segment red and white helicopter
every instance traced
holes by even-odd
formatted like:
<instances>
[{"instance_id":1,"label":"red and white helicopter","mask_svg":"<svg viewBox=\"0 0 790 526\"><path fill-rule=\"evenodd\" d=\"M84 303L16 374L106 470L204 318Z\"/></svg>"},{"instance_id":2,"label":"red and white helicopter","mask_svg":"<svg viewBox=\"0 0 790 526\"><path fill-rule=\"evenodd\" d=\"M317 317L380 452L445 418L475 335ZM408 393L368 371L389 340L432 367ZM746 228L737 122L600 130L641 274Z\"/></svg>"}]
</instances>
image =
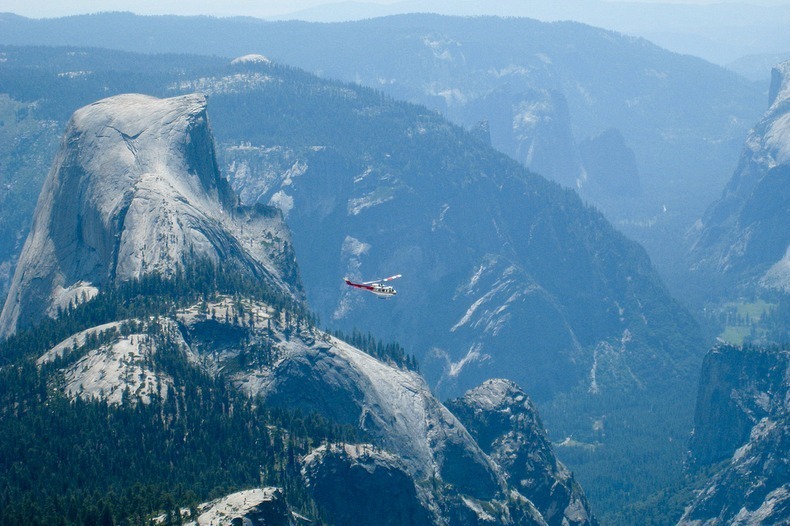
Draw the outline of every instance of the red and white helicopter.
<instances>
[{"instance_id":1,"label":"red and white helicopter","mask_svg":"<svg viewBox=\"0 0 790 526\"><path fill-rule=\"evenodd\" d=\"M368 291L381 298L390 298L396 295L397 291L392 286L383 284L386 282L402 277L403 275L399 274L387 278L361 283L355 283L346 278L344 278L345 283L350 286Z\"/></svg>"}]
</instances>

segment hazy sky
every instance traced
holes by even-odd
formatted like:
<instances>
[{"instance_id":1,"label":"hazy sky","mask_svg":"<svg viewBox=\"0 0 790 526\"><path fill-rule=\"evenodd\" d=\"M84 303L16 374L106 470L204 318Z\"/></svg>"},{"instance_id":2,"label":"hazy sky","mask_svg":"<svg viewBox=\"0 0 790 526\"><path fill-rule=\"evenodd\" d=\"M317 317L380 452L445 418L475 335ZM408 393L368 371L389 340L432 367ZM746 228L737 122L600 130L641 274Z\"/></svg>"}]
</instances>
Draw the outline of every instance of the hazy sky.
<instances>
[{"instance_id":1,"label":"hazy sky","mask_svg":"<svg viewBox=\"0 0 790 526\"><path fill-rule=\"evenodd\" d=\"M215 0L104 0L100 1L92 0L0 0L0 12L9 12L32 18L43 18L109 11L128 11L139 14L163 14L229 16L245 15L259 17L278 16L325 4L341 3L335 0L224 0L220 2ZM759 5L775 5L790 4L790 0L628 0L633 2L701 4L734 3L738 2ZM361 0L356 3L381 4L397 4L403 0ZM449 4L459 0L448 0Z\"/></svg>"}]
</instances>

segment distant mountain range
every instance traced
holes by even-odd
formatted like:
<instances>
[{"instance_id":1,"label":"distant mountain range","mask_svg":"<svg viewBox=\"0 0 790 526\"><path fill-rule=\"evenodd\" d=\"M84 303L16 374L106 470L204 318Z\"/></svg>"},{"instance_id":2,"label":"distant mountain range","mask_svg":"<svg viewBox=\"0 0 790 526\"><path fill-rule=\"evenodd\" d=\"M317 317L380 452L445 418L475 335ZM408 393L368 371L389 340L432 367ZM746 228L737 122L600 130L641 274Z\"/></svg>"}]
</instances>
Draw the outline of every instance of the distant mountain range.
<instances>
[{"instance_id":1,"label":"distant mountain range","mask_svg":"<svg viewBox=\"0 0 790 526\"><path fill-rule=\"evenodd\" d=\"M377 4L361 2L339 2L302 10L277 17L281 20L297 19L318 22L337 22L410 13L434 13L457 16L476 16L493 15L507 17L527 17L549 22L572 20L648 39L674 52L697 56L722 65L747 55L782 52L790 53L790 43L783 29L790 19L790 9L782 2L720 2L715 4L670 2L617 2L574 0L559 3L548 0L539 0L526 3L513 0L496 0L483 4L471 2L448 3L435 1L419 2L406 0L387 4Z\"/></svg>"},{"instance_id":2,"label":"distant mountain range","mask_svg":"<svg viewBox=\"0 0 790 526\"><path fill-rule=\"evenodd\" d=\"M360 83L439 111L468 130L484 122L492 145L538 173L579 191L582 196L599 207L613 224L643 243L674 289L682 292L687 266L677 241L718 195L737 159L741 142L765 105L762 89L734 74L696 58L671 53L640 39L571 22L544 23L528 19L484 17L466 18L431 15L405 15L346 23L266 22L260 20L175 17L138 17L128 14L105 14L38 21L3 14L4 28L0 43L93 46L141 52L203 53L231 58L257 52L277 62L296 66L326 77ZM608 130L616 130L623 138L622 146L633 152L641 192L624 192L606 179L618 180L620 165L599 165L611 157L606 150L588 170L578 148Z\"/></svg>"}]
</instances>

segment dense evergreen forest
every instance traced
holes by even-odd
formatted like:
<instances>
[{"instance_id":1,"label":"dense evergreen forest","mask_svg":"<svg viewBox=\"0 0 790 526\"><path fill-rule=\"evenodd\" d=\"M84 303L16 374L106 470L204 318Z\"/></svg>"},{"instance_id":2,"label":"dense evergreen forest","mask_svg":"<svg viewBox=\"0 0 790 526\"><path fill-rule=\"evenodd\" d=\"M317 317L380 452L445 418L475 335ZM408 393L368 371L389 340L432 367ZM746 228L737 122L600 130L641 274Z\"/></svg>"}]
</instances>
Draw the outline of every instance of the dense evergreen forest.
<instances>
[{"instance_id":1,"label":"dense evergreen forest","mask_svg":"<svg viewBox=\"0 0 790 526\"><path fill-rule=\"evenodd\" d=\"M208 264L196 264L168 279L154 275L105 290L92 300L70 308L57 319L48 319L0 344L0 430L0 524L60 524L69 525L148 524L152 516L166 512L167 524L180 522L176 509L194 508L197 504L235 490L262 485L274 485L284 488L287 502L299 512L320 522L320 514L305 491L296 460L321 442L359 439L356 430L335 425L318 416L271 409L231 387L223 376L210 376L187 360L181 347L157 327L156 316L169 314L177 307L218 294L240 294L266 301L294 325L311 326L315 321L302 305L235 271L223 272ZM155 395L147 405L126 392L122 405L108 405L105 401L69 399L58 388L58 372L91 349L113 341L121 333L144 329L156 340L156 353L148 365L175 380L164 396ZM128 322L118 331L104 331L67 355L48 364L37 366L34 361L42 352L72 333L111 321L135 317L155 320L149 323Z\"/></svg>"},{"instance_id":2,"label":"dense evergreen forest","mask_svg":"<svg viewBox=\"0 0 790 526\"><path fill-rule=\"evenodd\" d=\"M270 411L226 385L222 379L214 379L191 368L177 354L176 347L159 351L171 372L180 367L179 390L171 390L165 398L156 398L149 404L127 404L112 407L101 401L70 400L50 389L50 375L29 364L4 368L0 376L0 429L0 524L65 525L147 524L152 516L165 512L176 517L174 510L186 507L194 509L198 503L244 488L273 485L284 488L287 502L306 516L319 517L299 474L298 458L323 441L353 440L354 432L331 424L316 415L302 415Z\"/></svg>"},{"instance_id":3,"label":"dense evergreen forest","mask_svg":"<svg viewBox=\"0 0 790 526\"><path fill-rule=\"evenodd\" d=\"M338 338L382 361L389 363L408 370L419 371L419 366L416 357L407 353L405 349L398 343L385 343L375 337L369 332L365 334L360 331L355 330L348 334L337 330L332 332L333 336Z\"/></svg>"}]
</instances>

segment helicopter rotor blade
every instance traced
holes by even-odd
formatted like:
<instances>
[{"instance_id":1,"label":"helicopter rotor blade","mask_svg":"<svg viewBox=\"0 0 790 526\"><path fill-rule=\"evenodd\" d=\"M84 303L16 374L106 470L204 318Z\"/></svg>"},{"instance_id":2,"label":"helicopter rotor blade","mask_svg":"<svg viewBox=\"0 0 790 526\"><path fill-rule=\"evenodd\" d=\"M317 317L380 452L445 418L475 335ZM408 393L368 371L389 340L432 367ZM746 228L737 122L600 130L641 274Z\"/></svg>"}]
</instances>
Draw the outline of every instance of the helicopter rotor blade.
<instances>
[{"instance_id":1,"label":"helicopter rotor blade","mask_svg":"<svg viewBox=\"0 0 790 526\"><path fill-rule=\"evenodd\" d=\"M401 273L396 275L392 276L382 279L379 279L366 282L361 283L367 285L371 285L378 284L393 280L402 277Z\"/></svg>"}]
</instances>

